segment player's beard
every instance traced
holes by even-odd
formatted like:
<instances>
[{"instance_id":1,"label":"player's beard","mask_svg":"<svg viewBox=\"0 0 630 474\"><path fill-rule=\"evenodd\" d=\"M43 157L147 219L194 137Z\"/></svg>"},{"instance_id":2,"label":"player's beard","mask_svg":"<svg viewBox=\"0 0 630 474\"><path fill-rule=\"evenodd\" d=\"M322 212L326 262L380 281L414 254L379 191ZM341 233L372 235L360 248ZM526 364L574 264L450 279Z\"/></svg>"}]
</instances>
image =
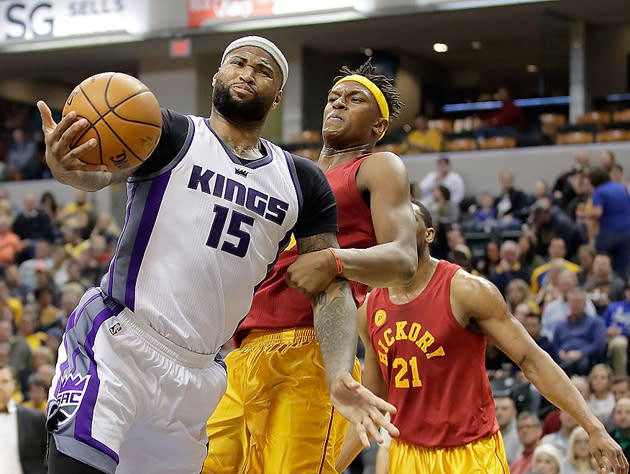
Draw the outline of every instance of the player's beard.
<instances>
[{"instance_id":1,"label":"player's beard","mask_svg":"<svg viewBox=\"0 0 630 474\"><path fill-rule=\"evenodd\" d=\"M229 86L217 79L213 90L212 99L214 107L225 117L232 121L241 123L260 122L265 118L273 103L274 97L265 96L257 93L249 100L245 101L240 101L236 100L231 96Z\"/></svg>"}]
</instances>

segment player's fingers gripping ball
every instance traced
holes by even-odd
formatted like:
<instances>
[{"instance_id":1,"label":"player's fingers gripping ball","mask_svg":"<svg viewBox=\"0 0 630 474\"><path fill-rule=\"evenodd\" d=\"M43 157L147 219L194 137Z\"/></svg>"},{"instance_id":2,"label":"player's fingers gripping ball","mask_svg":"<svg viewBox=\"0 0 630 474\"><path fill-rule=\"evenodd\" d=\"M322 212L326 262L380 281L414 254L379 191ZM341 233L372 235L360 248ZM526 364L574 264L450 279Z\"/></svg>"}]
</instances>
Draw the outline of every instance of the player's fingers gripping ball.
<instances>
[{"instance_id":1,"label":"player's fingers gripping ball","mask_svg":"<svg viewBox=\"0 0 630 474\"><path fill-rule=\"evenodd\" d=\"M151 154L157 145L161 133L162 119L159 103L151 91L138 79L122 73L107 72L91 76L76 86L66 101L63 111L64 116L71 111L75 111L78 119L85 118L89 125L70 147L74 148L94 138L98 144L80 159L86 163L106 166L109 171L118 171L139 165Z\"/></svg>"}]
</instances>

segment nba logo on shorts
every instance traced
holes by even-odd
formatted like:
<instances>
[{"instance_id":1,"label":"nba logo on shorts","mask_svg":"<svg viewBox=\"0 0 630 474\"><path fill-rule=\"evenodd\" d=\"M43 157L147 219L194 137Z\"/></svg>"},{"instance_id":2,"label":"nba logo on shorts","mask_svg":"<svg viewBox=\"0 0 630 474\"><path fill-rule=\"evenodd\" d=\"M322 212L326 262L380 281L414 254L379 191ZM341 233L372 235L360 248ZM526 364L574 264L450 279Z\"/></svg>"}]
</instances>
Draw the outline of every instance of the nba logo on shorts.
<instances>
[{"instance_id":1,"label":"nba logo on shorts","mask_svg":"<svg viewBox=\"0 0 630 474\"><path fill-rule=\"evenodd\" d=\"M122 328L119 322L116 322L114 325L109 328L110 333L113 335L115 335L119 333L122 329Z\"/></svg>"},{"instance_id":2,"label":"nba logo on shorts","mask_svg":"<svg viewBox=\"0 0 630 474\"><path fill-rule=\"evenodd\" d=\"M83 398L91 375L82 376L78 374L76 375L70 375L63 379L56 400L58 406L59 418L58 427L68 422L76 412Z\"/></svg>"}]
</instances>

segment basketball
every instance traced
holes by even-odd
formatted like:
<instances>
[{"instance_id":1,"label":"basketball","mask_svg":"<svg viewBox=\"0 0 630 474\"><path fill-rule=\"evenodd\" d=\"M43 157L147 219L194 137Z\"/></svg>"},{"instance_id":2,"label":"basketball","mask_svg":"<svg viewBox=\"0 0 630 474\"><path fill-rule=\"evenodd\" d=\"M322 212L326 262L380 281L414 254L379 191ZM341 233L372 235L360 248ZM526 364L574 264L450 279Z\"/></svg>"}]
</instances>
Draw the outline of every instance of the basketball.
<instances>
[{"instance_id":1,"label":"basketball","mask_svg":"<svg viewBox=\"0 0 630 474\"><path fill-rule=\"evenodd\" d=\"M111 171L115 172L140 165L155 149L161 134L162 120L159 104L152 92L139 80L123 73L108 72L91 76L76 86L66 101L63 111L64 116L71 111L75 111L78 119L85 118L90 125L70 147L76 147L93 138L97 140L97 146L80 159L88 164L103 164Z\"/></svg>"}]
</instances>

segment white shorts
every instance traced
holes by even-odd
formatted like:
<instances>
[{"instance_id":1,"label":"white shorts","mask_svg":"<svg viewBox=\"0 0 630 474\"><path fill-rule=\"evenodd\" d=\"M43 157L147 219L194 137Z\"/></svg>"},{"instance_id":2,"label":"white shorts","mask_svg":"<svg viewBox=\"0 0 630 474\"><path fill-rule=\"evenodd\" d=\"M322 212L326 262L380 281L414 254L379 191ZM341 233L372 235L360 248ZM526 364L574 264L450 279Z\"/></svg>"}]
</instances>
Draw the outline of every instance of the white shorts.
<instances>
[{"instance_id":1,"label":"white shorts","mask_svg":"<svg viewBox=\"0 0 630 474\"><path fill-rule=\"evenodd\" d=\"M193 353L173 344L137 319L132 312L94 288L87 291L69 320L59 352L56 372L49 395L47 427L54 437L58 451L107 473L199 474L207 453L206 423L227 388L225 364L213 355Z\"/></svg>"}]
</instances>

